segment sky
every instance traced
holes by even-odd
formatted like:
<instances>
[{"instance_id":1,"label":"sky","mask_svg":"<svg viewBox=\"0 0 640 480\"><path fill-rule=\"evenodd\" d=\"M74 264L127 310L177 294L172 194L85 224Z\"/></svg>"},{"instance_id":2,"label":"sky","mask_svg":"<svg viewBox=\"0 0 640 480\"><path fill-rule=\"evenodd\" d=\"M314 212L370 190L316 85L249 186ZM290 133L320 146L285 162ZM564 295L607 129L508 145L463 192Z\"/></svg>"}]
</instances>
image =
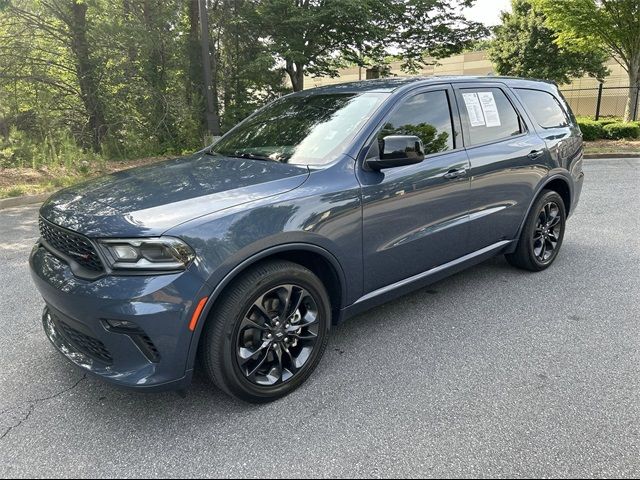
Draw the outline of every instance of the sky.
<instances>
[{"instance_id":1,"label":"sky","mask_svg":"<svg viewBox=\"0 0 640 480\"><path fill-rule=\"evenodd\" d=\"M464 11L465 15L468 19L477 21L483 23L488 26L496 25L500 23L500 13L503 9L510 11L511 0L477 0L473 7Z\"/></svg>"}]
</instances>

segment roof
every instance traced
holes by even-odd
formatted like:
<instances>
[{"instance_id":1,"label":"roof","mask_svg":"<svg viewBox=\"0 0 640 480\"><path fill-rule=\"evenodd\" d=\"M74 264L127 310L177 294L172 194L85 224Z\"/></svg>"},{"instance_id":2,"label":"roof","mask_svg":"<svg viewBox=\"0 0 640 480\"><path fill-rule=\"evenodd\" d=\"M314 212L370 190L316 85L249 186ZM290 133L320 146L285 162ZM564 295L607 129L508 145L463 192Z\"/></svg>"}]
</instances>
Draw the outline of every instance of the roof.
<instances>
[{"instance_id":1,"label":"roof","mask_svg":"<svg viewBox=\"0 0 640 480\"><path fill-rule=\"evenodd\" d=\"M378 79L357 81L323 86L302 91L307 94L361 92L385 92L390 93L407 86L426 85L445 81L454 83L465 82L499 82L511 85L529 86L538 85L542 83L548 87L554 83L542 80L511 77L487 76L440 76L414 77L394 77Z\"/></svg>"}]
</instances>

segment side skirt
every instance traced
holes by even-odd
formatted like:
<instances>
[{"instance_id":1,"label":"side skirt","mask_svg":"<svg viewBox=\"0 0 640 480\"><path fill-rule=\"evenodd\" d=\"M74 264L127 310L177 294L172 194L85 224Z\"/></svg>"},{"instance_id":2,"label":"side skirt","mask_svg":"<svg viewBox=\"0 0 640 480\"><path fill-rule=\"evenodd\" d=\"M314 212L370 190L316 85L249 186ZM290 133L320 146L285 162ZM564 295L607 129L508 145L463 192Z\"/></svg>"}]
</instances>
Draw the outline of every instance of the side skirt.
<instances>
[{"instance_id":1,"label":"side skirt","mask_svg":"<svg viewBox=\"0 0 640 480\"><path fill-rule=\"evenodd\" d=\"M371 292L363 296L351 305L344 308L338 321L342 322L358 314L433 283L497 255L506 252L516 244L516 240L504 240L483 248L447 263Z\"/></svg>"}]
</instances>

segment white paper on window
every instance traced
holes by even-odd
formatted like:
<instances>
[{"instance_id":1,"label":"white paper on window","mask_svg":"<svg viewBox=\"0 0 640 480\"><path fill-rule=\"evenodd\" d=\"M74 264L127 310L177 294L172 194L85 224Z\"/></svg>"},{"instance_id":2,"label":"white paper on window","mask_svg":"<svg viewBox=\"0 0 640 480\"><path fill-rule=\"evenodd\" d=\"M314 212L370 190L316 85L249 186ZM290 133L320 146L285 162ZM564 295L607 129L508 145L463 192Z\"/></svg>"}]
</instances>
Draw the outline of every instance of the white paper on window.
<instances>
[{"instance_id":1,"label":"white paper on window","mask_svg":"<svg viewBox=\"0 0 640 480\"><path fill-rule=\"evenodd\" d=\"M463 97L469 117L470 123L472 127L484 126L486 122L484 116L480 101L478 95L475 93L463 93Z\"/></svg>"},{"instance_id":2,"label":"white paper on window","mask_svg":"<svg viewBox=\"0 0 640 480\"><path fill-rule=\"evenodd\" d=\"M486 123L486 127L496 127L501 126L501 122L498 110L493 93L491 92L479 92L478 95Z\"/></svg>"}]
</instances>

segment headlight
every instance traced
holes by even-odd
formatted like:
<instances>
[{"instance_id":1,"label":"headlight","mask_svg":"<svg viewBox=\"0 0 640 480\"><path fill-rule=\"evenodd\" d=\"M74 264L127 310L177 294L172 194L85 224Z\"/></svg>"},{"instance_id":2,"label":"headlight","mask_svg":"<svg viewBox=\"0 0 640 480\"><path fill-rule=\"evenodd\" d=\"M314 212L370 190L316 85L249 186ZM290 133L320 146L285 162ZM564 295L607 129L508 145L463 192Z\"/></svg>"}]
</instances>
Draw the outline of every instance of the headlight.
<instances>
[{"instance_id":1,"label":"headlight","mask_svg":"<svg viewBox=\"0 0 640 480\"><path fill-rule=\"evenodd\" d=\"M100 245L112 268L116 270L180 270L185 269L195 257L195 253L186 243L179 239L171 237L161 237L157 238L121 239L103 239L99 241Z\"/></svg>"}]
</instances>

